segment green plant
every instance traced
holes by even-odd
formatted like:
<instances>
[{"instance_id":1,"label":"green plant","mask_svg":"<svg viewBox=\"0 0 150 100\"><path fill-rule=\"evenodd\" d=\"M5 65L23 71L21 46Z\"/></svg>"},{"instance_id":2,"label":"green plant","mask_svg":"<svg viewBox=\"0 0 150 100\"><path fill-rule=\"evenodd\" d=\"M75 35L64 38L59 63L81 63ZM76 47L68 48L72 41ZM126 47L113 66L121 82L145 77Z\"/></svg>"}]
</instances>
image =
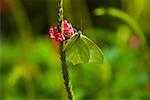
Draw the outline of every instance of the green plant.
<instances>
[{"instance_id":1,"label":"green plant","mask_svg":"<svg viewBox=\"0 0 150 100\"><path fill-rule=\"evenodd\" d=\"M69 76L68 67L66 60L67 60L74 64L82 64L90 62L101 63L103 62L103 56L102 52L94 42L84 35L83 35L81 31L78 31L72 27L72 25L66 20L64 20L63 5L63 0L59 0L57 4L58 10L57 15L57 19L58 23L57 27L50 27L49 33L50 37L50 38L55 39L56 42L59 42L60 57L62 64L62 73L66 88L67 94L68 92L68 97L70 100L74 100L75 98L73 94L72 87Z\"/></svg>"}]
</instances>

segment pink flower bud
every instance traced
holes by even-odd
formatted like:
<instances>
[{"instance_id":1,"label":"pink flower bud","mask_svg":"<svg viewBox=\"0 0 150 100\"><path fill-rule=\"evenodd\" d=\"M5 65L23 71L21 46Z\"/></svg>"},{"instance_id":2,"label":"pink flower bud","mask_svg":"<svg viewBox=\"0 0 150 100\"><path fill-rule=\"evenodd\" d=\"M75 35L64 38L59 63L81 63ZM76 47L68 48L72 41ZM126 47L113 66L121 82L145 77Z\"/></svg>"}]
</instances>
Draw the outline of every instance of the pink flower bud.
<instances>
[{"instance_id":1,"label":"pink flower bud","mask_svg":"<svg viewBox=\"0 0 150 100\"><path fill-rule=\"evenodd\" d=\"M65 39L64 35L60 33L56 33L55 36L56 38L54 39L58 42L61 42L65 40Z\"/></svg>"},{"instance_id":2,"label":"pink flower bud","mask_svg":"<svg viewBox=\"0 0 150 100\"><path fill-rule=\"evenodd\" d=\"M50 26L49 33L50 38L54 39L55 38L54 34L54 30L52 26L51 28Z\"/></svg>"},{"instance_id":3,"label":"pink flower bud","mask_svg":"<svg viewBox=\"0 0 150 100\"><path fill-rule=\"evenodd\" d=\"M70 37L73 35L74 31L74 30L71 24L66 21L68 20L64 20L63 23L65 36Z\"/></svg>"},{"instance_id":4,"label":"pink flower bud","mask_svg":"<svg viewBox=\"0 0 150 100\"><path fill-rule=\"evenodd\" d=\"M58 33L58 29L56 25L53 29L54 29L54 32L55 34Z\"/></svg>"}]
</instances>

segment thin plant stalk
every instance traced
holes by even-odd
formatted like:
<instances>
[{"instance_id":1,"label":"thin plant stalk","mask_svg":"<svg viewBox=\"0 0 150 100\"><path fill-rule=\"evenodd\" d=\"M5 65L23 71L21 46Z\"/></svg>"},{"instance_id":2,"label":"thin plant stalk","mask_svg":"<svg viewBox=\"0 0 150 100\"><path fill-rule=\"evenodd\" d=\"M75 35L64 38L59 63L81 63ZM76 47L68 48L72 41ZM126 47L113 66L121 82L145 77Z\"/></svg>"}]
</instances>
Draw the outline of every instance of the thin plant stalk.
<instances>
[{"instance_id":1,"label":"thin plant stalk","mask_svg":"<svg viewBox=\"0 0 150 100\"><path fill-rule=\"evenodd\" d=\"M68 99L71 100L75 100L74 96L73 95L72 86L70 80L68 71L68 67L66 63L66 54L64 50L63 52L64 45L63 47L63 42L60 42L59 49L60 47L60 57L62 65L62 73L66 89L66 90L68 94ZM56 27L58 27L58 31L62 33L63 35L63 23L62 25L63 19L63 0L59 0L57 1L58 5L57 3L58 10L57 15L58 26Z\"/></svg>"}]
</instances>

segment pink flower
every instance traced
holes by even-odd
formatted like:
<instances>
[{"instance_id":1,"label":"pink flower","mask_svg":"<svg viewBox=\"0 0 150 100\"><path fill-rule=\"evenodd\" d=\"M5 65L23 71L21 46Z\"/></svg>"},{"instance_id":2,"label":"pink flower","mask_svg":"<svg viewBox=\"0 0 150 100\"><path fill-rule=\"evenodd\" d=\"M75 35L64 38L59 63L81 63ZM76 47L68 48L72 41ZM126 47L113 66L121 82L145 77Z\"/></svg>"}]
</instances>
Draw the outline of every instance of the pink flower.
<instances>
[{"instance_id":1,"label":"pink flower","mask_svg":"<svg viewBox=\"0 0 150 100\"><path fill-rule=\"evenodd\" d=\"M53 27L50 27L49 32L50 38L54 39L55 38L54 34L54 30Z\"/></svg>"},{"instance_id":2,"label":"pink flower","mask_svg":"<svg viewBox=\"0 0 150 100\"><path fill-rule=\"evenodd\" d=\"M65 20L64 19L63 23L65 36L70 37L73 35L74 31L74 30L71 24L67 22L69 21Z\"/></svg>"},{"instance_id":3,"label":"pink flower","mask_svg":"<svg viewBox=\"0 0 150 100\"><path fill-rule=\"evenodd\" d=\"M64 35L60 33L56 33L55 36L56 38L54 39L58 42L61 42L65 40L65 39Z\"/></svg>"},{"instance_id":4,"label":"pink flower","mask_svg":"<svg viewBox=\"0 0 150 100\"><path fill-rule=\"evenodd\" d=\"M65 40L65 36L66 37L70 38L74 33L74 29L71 24L72 23L70 23L66 20L63 21L64 34L61 34L58 30L57 26L53 27L50 27L49 32L50 37L51 39L55 39L55 41L60 42L64 41Z\"/></svg>"},{"instance_id":5,"label":"pink flower","mask_svg":"<svg viewBox=\"0 0 150 100\"><path fill-rule=\"evenodd\" d=\"M57 27L52 28L54 27L50 27L49 32L50 37L51 39L55 39L55 41L60 42L64 41L65 39L64 35L58 32L58 31Z\"/></svg>"},{"instance_id":6,"label":"pink flower","mask_svg":"<svg viewBox=\"0 0 150 100\"><path fill-rule=\"evenodd\" d=\"M54 33L58 33L58 29L56 25L53 29L54 29Z\"/></svg>"}]
</instances>

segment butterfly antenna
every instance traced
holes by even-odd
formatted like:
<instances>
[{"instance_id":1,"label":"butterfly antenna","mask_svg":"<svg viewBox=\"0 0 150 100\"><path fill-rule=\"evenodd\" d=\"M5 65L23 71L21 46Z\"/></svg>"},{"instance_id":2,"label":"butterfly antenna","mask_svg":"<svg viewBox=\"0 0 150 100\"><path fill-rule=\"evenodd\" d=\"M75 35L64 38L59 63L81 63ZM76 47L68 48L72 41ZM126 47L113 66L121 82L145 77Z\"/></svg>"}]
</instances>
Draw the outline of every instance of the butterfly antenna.
<instances>
[{"instance_id":1,"label":"butterfly antenna","mask_svg":"<svg viewBox=\"0 0 150 100\"><path fill-rule=\"evenodd\" d=\"M80 27L81 27L81 31L83 31L83 22L82 17L81 15Z\"/></svg>"}]
</instances>

